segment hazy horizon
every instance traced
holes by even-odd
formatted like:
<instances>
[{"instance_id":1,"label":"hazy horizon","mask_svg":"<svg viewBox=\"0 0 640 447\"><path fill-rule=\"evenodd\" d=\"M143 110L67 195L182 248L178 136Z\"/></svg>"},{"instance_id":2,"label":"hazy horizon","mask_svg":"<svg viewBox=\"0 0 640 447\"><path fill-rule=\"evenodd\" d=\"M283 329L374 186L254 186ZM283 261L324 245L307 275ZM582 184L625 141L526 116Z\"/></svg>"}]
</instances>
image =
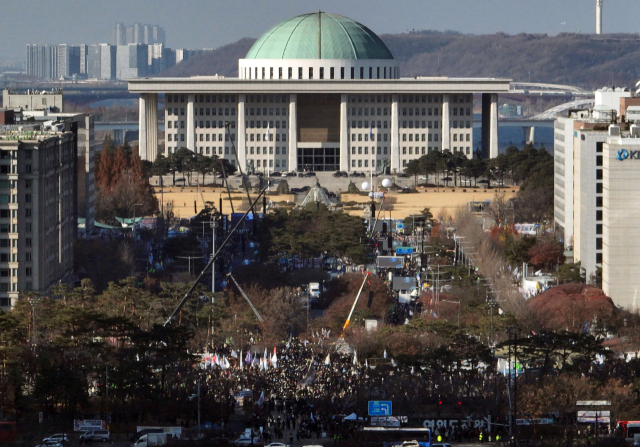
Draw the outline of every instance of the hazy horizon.
<instances>
[{"instance_id":1,"label":"hazy horizon","mask_svg":"<svg viewBox=\"0 0 640 447\"><path fill-rule=\"evenodd\" d=\"M455 31L472 34L490 34L498 32L517 34L522 32L554 35L563 32L580 32L590 34L595 32L595 0L515 0L457 0L453 9L451 3L432 0L402 0L395 2L372 0L353 0L349 1L325 0L314 1L304 0L238 0L233 2L214 0L193 0L179 4L174 1L158 0L153 2L130 0L109 0L105 2L88 2L84 0L65 0L29 3L28 11L24 1L4 0L0 23L0 37L5 44L0 50L0 58L25 58L25 44L76 44L112 43L112 33L116 22L123 22L128 25L137 22L160 25L165 29L167 46L171 48L216 48L246 37L257 37L274 25L290 17L307 12L321 10L347 16L364 24L379 34L407 32L413 30ZM605 33L638 33L640 28L636 18L640 10L640 3L636 0L605 0L603 12L603 29Z\"/></svg>"}]
</instances>

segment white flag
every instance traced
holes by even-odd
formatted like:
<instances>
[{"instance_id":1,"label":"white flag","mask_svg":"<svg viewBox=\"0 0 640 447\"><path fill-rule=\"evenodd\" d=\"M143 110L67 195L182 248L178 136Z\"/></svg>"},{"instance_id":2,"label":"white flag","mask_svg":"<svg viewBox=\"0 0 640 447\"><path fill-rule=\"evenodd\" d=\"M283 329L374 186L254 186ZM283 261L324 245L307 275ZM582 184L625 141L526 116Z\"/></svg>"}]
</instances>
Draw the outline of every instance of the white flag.
<instances>
[{"instance_id":1,"label":"white flag","mask_svg":"<svg viewBox=\"0 0 640 447\"><path fill-rule=\"evenodd\" d=\"M268 355L266 346L265 349L263 358L264 357L266 359Z\"/></svg>"},{"instance_id":2,"label":"white flag","mask_svg":"<svg viewBox=\"0 0 640 447\"><path fill-rule=\"evenodd\" d=\"M330 354L328 354L324 361L325 366L326 365L330 365Z\"/></svg>"},{"instance_id":3,"label":"white flag","mask_svg":"<svg viewBox=\"0 0 640 447\"><path fill-rule=\"evenodd\" d=\"M275 352L274 353L271 359L271 363L274 368L277 368L277 356Z\"/></svg>"},{"instance_id":4,"label":"white flag","mask_svg":"<svg viewBox=\"0 0 640 447\"><path fill-rule=\"evenodd\" d=\"M231 357L234 358L238 358L238 355L236 351L234 350L232 350Z\"/></svg>"},{"instance_id":5,"label":"white flag","mask_svg":"<svg viewBox=\"0 0 640 447\"><path fill-rule=\"evenodd\" d=\"M353 365L357 365L358 361L357 360L357 351L354 350Z\"/></svg>"},{"instance_id":6,"label":"white flag","mask_svg":"<svg viewBox=\"0 0 640 447\"><path fill-rule=\"evenodd\" d=\"M368 370L369 367L368 363L368 359L365 359L365 366Z\"/></svg>"},{"instance_id":7,"label":"white flag","mask_svg":"<svg viewBox=\"0 0 640 447\"><path fill-rule=\"evenodd\" d=\"M387 356L387 352L385 348L384 353L384 357L386 360Z\"/></svg>"},{"instance_id":8,"label":"white flag","mask_svg":"<svg viewBox=\"0 0 640 447\"><path fill-rule=\"evenodd\" d=\"M397 364L394 359L391 359L391 362L393 367L397 367Z\"/></svg>"},{"instance_id":9,"label":"white flag","mask_svg":"<svg viewBox=\"0 0 640 447\"><path fill-rule=\"evenodd\" d=\"M239 360L239 368L242 372L243 368L243 363L244 363L243 361L242 350L240 351Z\"/></svg>"}]
</instances>

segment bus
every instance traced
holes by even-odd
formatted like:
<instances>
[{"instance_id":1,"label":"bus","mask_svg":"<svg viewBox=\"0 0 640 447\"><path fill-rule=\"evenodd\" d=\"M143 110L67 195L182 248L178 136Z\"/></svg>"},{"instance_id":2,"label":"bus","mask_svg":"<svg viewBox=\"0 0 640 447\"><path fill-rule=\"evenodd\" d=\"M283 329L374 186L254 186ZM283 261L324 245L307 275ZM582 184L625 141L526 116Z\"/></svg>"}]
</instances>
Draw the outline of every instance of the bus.
<instances>
[{"instance_id":1,"label":"bus","mask_svg":"<svg viewBox=\"0 0 640 447\"><path fill-rule=\"evenodd\" d=\"M417 441L420 447L431 447L431 430L428 428L419 428L403 427L399 428L389 427L364 427L358 434L358 439L362 445L368 444L370 440L373 445L382 445L386 447L399 446L406 441Z\"/></svg>"},{"instance_id":2,"label":"bus","mask_svg":"<svg viewBox=\"0 0 640 447\"><path fill-rule=\"evenodd\" d=\"M0 444L5 443L15 442L17 435L16 422L0 422Z\"/></svg>"},{"instance_id":3,"label":"bus","mask_svg":"<svg viewBox=\"0 0 640 447\"><path fill-rule=\"evenodd\" d=\"M633 443L637 440L640 440L640 421L618 421L616 428L616 435L626 439L628 442Z\"/></svg>"}]
</instances>

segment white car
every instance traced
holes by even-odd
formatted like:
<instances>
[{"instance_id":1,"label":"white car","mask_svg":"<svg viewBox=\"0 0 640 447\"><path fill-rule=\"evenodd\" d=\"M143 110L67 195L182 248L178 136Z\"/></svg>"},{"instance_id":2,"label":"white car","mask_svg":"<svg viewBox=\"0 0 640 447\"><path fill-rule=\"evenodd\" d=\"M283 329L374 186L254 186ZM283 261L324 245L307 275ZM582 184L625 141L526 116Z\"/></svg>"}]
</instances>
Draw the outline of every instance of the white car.
<instances>
[{"instance_id":1,"label":"white car","mask_svg":"<svg viewBox=\"0 0 640 447\"><path fill-rule=\"evenodd\" d=\"M68 438L66 434L55 434L43 439L43 444L52 443L62 443L60 444L69 443Z\"/></svg>"}]
</instances>

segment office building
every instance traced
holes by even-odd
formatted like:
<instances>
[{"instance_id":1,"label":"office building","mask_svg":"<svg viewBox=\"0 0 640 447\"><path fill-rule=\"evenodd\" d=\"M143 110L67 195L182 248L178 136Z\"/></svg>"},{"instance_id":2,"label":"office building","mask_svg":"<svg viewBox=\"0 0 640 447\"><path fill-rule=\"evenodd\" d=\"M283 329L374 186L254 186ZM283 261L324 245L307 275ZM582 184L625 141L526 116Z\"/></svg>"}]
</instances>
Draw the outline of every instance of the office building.
<instances>
[{"instance_id":1,"label":"office building","mask_svg":"<svg viewBox=\"0 0 640 447\"><path fill-rule=\"evenodd\" d=\"M573 249L575 262L580 261L586 279L590 281L602 265L602 192L598 177L602 175L602 157L597 154L602 152L602 145L608 137L608 125L617 121L629 105L632 93L628 89L620 88L604 88L595 92L595 104L592 109L572 110L568 117L557 117L554 126L554 207L555 225L563 236L565 247Z\"/></svg>"},{"instance_id":2,"label":"office building","mask_svg":"<svg viewBox=\"0 0 640 447\"><path fill-rule=\"evenodd\" d=\"M618 126L611 126L611 131L598 156L603 159L602 170L602 180L598 182L603 192L602 197L603 230L602 239L602 286L605 293L613 299L614 303L636 313L640 306L640 232L638 221L640 217L640 198L637 191L640 180L640 126L633 125L628 132Z\"/></svg>"},{"instance_id":3,"label":"office building","mask_svg":"<svg viewBox=\"0 0 640 447\"><path fill-rule=\"evenodd\" d=\"M16 91L5 89L3 91L3 108L7 109L28 110L43 110L64 111L63 93L62 89L42 90L34 90Z\"/></svg>"},{"instance_id":4,"label":"office building","mask_svg":"<svg viewBox=\"0 0 640 447\"><path fill-rule=\"evenodd\" d=\"M70 122L67 129L57 129L44 131L41 126L7 126L0 131L0 307L6 309L12 306L23 291L47 292L51 287L62 282L71 283L73 279L73 247L77 231L76 188L77 138Z\"/></svg>"},{"instance_id":5,"label":"office building","mask_svg":"<svg viewBox=\"0 0 640 447\"><path fill-rule=\"evenodd\" d=\"M257 40L244 59L239 59L239 77L203 76L188 78L150 78L129 80L129 91L140 94L140 154L143 159L156 160L158 144L158 94L165 94L165 148L167 154L183 147L205 155L217 155L236 164L232 144L236 149L243 170L316 171L360 171L372 169L401 172L409 162L431 151L449 150L470 157L496 157L498 152L497 116L498 94L508 92L510 80L492 78L400 77L398 63L381 39L364 25L342 16L319 12L297 16L274 27ZM482 96L482 153L474 152L472 133L474 93Z\"/></svg>"},{"instance_id":6,"label":"office building","mask_svg":"<svg viewBox=\"0 0 640 447\"><path fill-rule=\"evenodd\" d=\"M633 114L640 102L628 89L606 89L596 91L594 108L570 111L569 117L557 118L555 124L555 151L554 210L556 227L564 235L565 245L574 249L574 261L581 262L582 271L588 282L594 282L601 268L603 290L616 304L633 311L638 310L637 293L640 275L640 263L637 259L639 234L635 228L635 219L640 209L640 201L636 199L633 189L640 180L636 163L640 163L640 125L640 115Z\"/></svg>"}]
</instances>

